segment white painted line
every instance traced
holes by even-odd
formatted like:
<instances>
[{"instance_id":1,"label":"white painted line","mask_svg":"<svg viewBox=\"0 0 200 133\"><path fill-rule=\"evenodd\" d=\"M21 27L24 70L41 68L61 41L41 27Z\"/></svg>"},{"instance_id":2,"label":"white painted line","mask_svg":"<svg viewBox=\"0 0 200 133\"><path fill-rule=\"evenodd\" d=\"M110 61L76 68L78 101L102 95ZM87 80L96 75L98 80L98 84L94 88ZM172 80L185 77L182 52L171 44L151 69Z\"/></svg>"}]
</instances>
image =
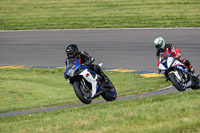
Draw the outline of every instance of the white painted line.
<instances>
[{"instance_id":1,"label":"white painted line","mask_svg":"<svg viewBox=\"0 0 200 133\"><path fill-rule=\"evenodd\" d=\"M165 88L159 89L161 90L165 90L174 86L172 85L170 86L169 86Z\"/></svg>"}]
</instances>

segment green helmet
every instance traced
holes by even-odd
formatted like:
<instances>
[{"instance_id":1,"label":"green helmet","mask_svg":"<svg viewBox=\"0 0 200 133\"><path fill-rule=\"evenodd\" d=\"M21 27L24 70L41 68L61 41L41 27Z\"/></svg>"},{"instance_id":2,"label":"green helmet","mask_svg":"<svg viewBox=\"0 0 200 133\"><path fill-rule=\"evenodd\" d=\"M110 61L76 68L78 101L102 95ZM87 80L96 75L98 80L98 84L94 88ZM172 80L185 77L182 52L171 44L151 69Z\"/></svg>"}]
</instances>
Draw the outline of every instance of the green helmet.
<instances>
[{"instance_id":1,"label":"green helmet","mask_svg":"<svg viewBox=\"0 0 200 133\"><path fill-rule=\"evenodd\" d=\"M161 37L159 37L154 40L154 44L157 49L164 49L165 45L165 40Z\"/></svg>"}]
</instances>

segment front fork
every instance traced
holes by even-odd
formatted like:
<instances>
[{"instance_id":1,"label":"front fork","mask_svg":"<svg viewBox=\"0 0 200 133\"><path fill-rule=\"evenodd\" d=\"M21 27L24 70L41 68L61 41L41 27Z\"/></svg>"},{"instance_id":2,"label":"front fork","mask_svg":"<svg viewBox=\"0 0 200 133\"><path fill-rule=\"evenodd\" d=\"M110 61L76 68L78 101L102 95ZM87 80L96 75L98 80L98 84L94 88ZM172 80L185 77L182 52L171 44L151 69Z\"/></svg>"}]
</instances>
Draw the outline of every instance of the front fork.
<instances>
[{"instance_id":1,"label":"front fork","mask_svg":"<svg viewBox=\"0 0 200 133\"><path fill-rule=\"evenodd\" d=\"M80 83L85 91L88 92L89 92L89 90L88 86L83 78L82 79L80 82Z\"/></svg>"},{"instance_id":2,"label":"front fork","mask_svg":"<svg viewBox=\"0 0 200 133\"><path fill-rule=\"evenodd\" d=\"M183 82L187 82L189 80L191 80L191 76L189 75L182 75L186 80L187 78L187 81L183 81ZM169 77L170 76L168 76L170 71L165 71L164 74L166 77L167 78L166 81L170 80ZM182 80L181 78L180 81L182 81ZM175 71L177 71L176 68ZM188 78L188 76L189 76L189 77Z\"/></svg>"},{"instance_id":3,"label":"front fork","mask_svg":"<svg viewBox=\"0 0 200 133\"><path fill-rule=\"evenodd\" d=\"M165 70L164 74L166 78L166 81L170 80L168 74L170 72L166 71Z\"/></svg>"}]
</instances>

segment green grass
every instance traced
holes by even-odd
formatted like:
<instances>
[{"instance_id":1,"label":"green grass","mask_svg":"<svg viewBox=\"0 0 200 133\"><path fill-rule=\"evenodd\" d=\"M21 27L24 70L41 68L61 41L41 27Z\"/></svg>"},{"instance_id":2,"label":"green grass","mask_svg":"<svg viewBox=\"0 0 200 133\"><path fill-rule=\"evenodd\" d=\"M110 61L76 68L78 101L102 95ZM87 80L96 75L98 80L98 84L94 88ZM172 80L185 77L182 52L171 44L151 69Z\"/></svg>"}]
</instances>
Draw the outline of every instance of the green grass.
<instances>
[{"instance_id":1,"label":"green grass","mask_svg":"<svg viewBox=\"0 0 200 133\"><path fill-rule=\"evenodd\" d=\"M19 133L28 132L47 132L49 133L54 132L59 133L61 132L78 133L82 132L89 133L134 133L132 132L139 133L189 133L200 132L200 114L199 116L200 104L199 100L200 98L200 89L195 91L181 92L165 95L155 96L144 98L120 101L108 102L101 104L94 104L71 108L54 111L33 114L29 115L25 115L10 117L0 118L0 132L3 133L15 132Z\"/></svg>"},{"instance_id":2,"label":"green grass","mask_svg":"<svg viewBox=\"0 0 200 133\"><path fill-rule=\"evenodd\" d=\"M0 0L0 30L15 30L38 29L71 29L94 28L122 28L145 27L200 27L200 0Z\"/></svg>"},{"instance_id":3,"label":"green grass","mask_svg":"<svg viewBox=\"0 0 200 133\"><path fill-rule=\"evenodd\" d=\"M0 112L4 112L20 110L24 110L28 109L45 107L59 105L77 103L81 103L76 96L73 89L64 78L64 69L57 69L27 68L22 69L0 69ZM122 96L150 91L158 89L163 88L170 85L170 82L166 82L164 77L162 78L145 78L132 73L109 72L105 72L114 84L118 92L118 96Z\"/></svg>"}]
</instances>

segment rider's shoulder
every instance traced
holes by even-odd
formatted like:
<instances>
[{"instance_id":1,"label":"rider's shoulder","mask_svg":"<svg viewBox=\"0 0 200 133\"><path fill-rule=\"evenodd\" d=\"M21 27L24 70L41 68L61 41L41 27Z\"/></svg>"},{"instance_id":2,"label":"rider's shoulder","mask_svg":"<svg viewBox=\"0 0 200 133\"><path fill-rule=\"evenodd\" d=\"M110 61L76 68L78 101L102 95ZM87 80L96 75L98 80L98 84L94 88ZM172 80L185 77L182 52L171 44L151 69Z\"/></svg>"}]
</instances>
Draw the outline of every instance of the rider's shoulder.
<instances>
[{"instance_id":1,"label":"rider's shoulder","mask_svg":"<svg viewBox=\"0 0 200 133\"><path fill-rule=\"evenodd\" d=\"M170 43L166 44L165 43L165 48L172 48L170 49L174 48L174 45Z\"/></svg>"},{"instance_id":2,"label":"rider's shoulder","mask_svg":"<svg viewBox=\"0 0 200 133\"><path fill-rule=\"evenodd\" d=\"M171 43L167 43L164 45L169 46L173 46L173 44Z\"/></svg>"},{"instance_id":3,"label":"rider's shoulder","mask_svg":"<svg viewBox=\"0 0 200 133\"><path fill-rule=\"evenodd\" d=\"M89 54L85 51L79 51L80 54L84 56L88 56Z\"/></svg>"}]
</instances>

